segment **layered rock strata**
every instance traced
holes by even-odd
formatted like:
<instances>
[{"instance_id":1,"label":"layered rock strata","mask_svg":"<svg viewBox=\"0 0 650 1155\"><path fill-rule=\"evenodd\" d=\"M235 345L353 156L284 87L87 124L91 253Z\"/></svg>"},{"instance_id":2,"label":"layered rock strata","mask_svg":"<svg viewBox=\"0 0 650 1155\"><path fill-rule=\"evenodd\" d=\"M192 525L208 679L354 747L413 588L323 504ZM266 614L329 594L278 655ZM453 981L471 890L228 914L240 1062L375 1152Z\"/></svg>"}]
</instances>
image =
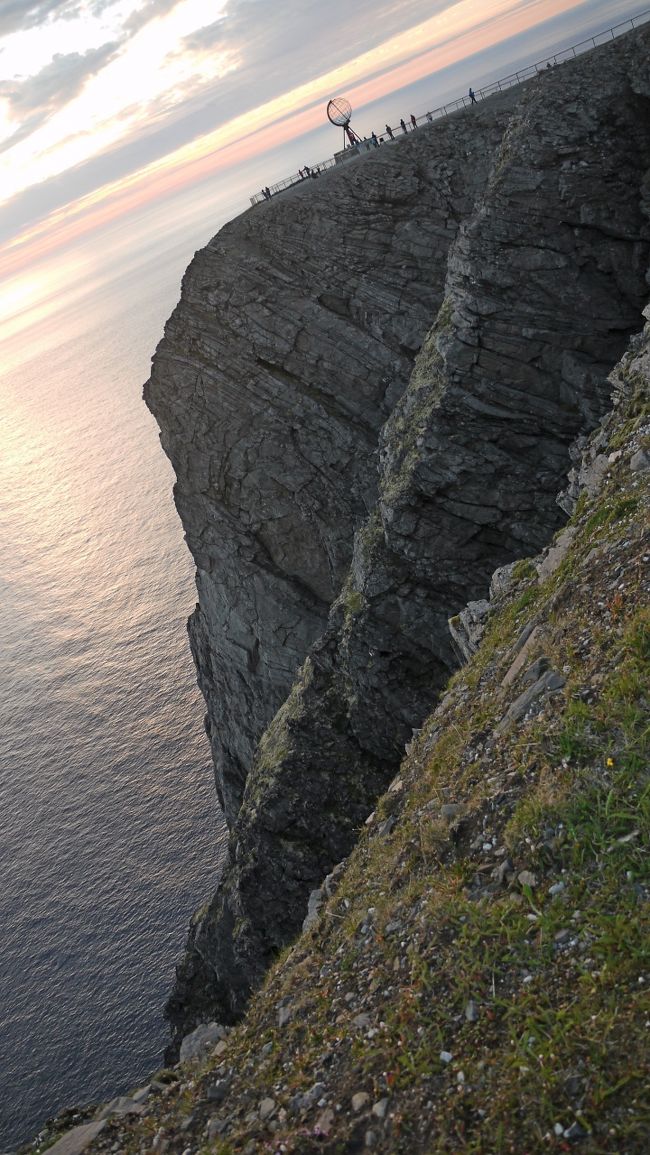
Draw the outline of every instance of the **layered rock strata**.
<instances>
[{"instance_id":1,"label":"layered rock strata","mask_svg":"<svg viewBox=\"0 0 650 1155\"><path fill-rule=\"evenodd\" d=\"M446 620L470 599L485 596L493 569L542 547L562 518L555 501L574 437L594 426L607 404L607 375L637 323L647 290L650 34L643 30L543 75L522 89L424 130L236 220L194 259L146 391L177 473L177 502L198 568L199 606L190 626L193 648L206 701L219 788L232 829L229 858L218 894L194 924L169 1010L179 1034L206 1016L237 1017L274 953L300 929L308 893L352 846L356 831L396 768L405 740L426 714L455 662Z\"/></svg>"},{"instance_id":2,"label":"layered rock strata","mask_svg":"<svg viewBox=\"0 0 650 1155\"><path fill-rule=\"evenodd\" d=\"M478 111L475 119L457 117L302 185L230 222L194 259L184 277L181 301L167 324L145 392L176 473L175 498L197 569L198 605L190 624L190 637L207 714L219 795L230 823L236 816L256 743L287 694L310 644L322 631L351 559L353 535L376 501L378 434L408 382L416 353L442 301L450 246L485 186L491 161L517 102L509 92Z\"/></svg>"}]
</instances>

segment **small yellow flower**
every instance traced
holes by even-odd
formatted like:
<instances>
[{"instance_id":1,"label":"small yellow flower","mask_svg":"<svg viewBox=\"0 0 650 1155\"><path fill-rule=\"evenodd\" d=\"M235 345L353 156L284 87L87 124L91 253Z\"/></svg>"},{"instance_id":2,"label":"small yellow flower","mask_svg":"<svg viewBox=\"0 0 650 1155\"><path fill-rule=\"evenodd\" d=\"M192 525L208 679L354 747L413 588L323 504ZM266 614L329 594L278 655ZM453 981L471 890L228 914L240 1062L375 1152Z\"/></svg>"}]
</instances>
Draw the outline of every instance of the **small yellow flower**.
<instances>
[{"instance_id":1,"label":"small yellow flower","mask_svg":"<svg viewBox=\"0 0 650 1155\"><path fill-rule=\"evenodd\" d=\"M613 758L609 757L608 757L606 761L607 768L608 767L612 767L614 766L614 762Z\"/></svg>"}]
</instances>

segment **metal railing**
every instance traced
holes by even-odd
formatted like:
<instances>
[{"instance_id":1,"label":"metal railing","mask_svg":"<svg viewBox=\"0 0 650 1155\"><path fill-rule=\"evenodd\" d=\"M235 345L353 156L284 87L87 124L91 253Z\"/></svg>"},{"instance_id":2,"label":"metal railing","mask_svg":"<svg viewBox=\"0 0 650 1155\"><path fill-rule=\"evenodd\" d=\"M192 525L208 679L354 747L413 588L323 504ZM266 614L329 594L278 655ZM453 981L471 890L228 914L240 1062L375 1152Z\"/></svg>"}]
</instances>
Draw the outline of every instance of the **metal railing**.
<instances>
[{"instance_id":1,"label":"metal railing","mask_svg":"<svg viewBox=\"0 0 650 1155\"><path fill-rule=\"evenodd\" d=\"M482 100L526 81L593 48L608 42L650 20L650 8L612 27L483 87L475 91L476 100ZM322 172L332 167L343 159L351 159L377 147L369 137L345 150L345 158L339 154L289 176L250 197L251 205L255 205L287 189L302 183L307 179L317 178ZM470 106L472 102L469 96L462 96L433 110L414 118L410 131ZM400 125L391 129L395 136L384 133L377 137L379 144L388 143L399 138L404 132Z\"/></svg>"}]
</instances>

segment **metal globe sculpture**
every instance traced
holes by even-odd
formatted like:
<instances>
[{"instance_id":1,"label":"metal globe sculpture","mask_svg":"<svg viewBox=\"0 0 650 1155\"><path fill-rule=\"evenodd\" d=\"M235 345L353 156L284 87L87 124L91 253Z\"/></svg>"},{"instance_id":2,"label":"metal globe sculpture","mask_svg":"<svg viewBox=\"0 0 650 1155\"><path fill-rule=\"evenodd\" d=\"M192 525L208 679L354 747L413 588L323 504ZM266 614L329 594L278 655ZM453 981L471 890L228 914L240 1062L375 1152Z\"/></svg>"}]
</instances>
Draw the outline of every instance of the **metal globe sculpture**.
<instances>
[{"instance_id":1,"label":"metal globe sculpture","mask_svg":"<svg viewBox=\"0 0 650 1155\"><path fill-rule=\"evenodd\" d=\"M350 104L344 97L336 97L329 100L327 107L327 116L329 121L334 125L343 129L344 144L344 148L348 146L354 146L361 140L350 126L350 121L352 113L352 109Z\"/></svg>"},{"instance_id":2,"label":"metal globe sculpture","mask_svg":"<svg viewBox=\"0 0 650 1155\"><path fill-rule=\"evenodd\" d=\"M335 97L328 102L327 107L327 116L331 123L336 126L345 128L349 124L352 113L352 109L350 103L345 99L341 97Z\"/></svg>"}]
</instances>

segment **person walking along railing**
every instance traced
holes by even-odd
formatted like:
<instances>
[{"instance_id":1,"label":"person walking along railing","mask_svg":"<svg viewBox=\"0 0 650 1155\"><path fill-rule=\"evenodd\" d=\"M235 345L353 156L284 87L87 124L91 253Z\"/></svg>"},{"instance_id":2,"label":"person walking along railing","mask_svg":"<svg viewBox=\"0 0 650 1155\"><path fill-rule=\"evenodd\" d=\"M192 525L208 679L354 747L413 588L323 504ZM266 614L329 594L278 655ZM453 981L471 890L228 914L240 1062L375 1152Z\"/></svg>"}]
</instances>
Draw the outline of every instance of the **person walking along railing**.
<instances>
[{"instance_id":1,"label":"person walking along railing","mask_svg":"<svg viewBox=\"0 0 650 1155\"><path fill-rule=\"evenodd\" d=\"M421 126L445 117L463 108L471 107L487 97L522 83L579 55L647 22L650 17L650 8L628 19L553 55L517 71L478 90L478 95L470 85L467 95L417 117L411 114L410 119L412 131ZM308 169L302 170L300 175L294 174L250 197L251 205L258 204L304 180L303 171L313 176L335 165L336 159L332 157ZM374 130L369 140L360 141L349 151L354 155L395 139L393 127L386 123L385 132L377 138ZM403 117L399 123L404 135L408 130Z\"/></svg>"}]
</instances>

